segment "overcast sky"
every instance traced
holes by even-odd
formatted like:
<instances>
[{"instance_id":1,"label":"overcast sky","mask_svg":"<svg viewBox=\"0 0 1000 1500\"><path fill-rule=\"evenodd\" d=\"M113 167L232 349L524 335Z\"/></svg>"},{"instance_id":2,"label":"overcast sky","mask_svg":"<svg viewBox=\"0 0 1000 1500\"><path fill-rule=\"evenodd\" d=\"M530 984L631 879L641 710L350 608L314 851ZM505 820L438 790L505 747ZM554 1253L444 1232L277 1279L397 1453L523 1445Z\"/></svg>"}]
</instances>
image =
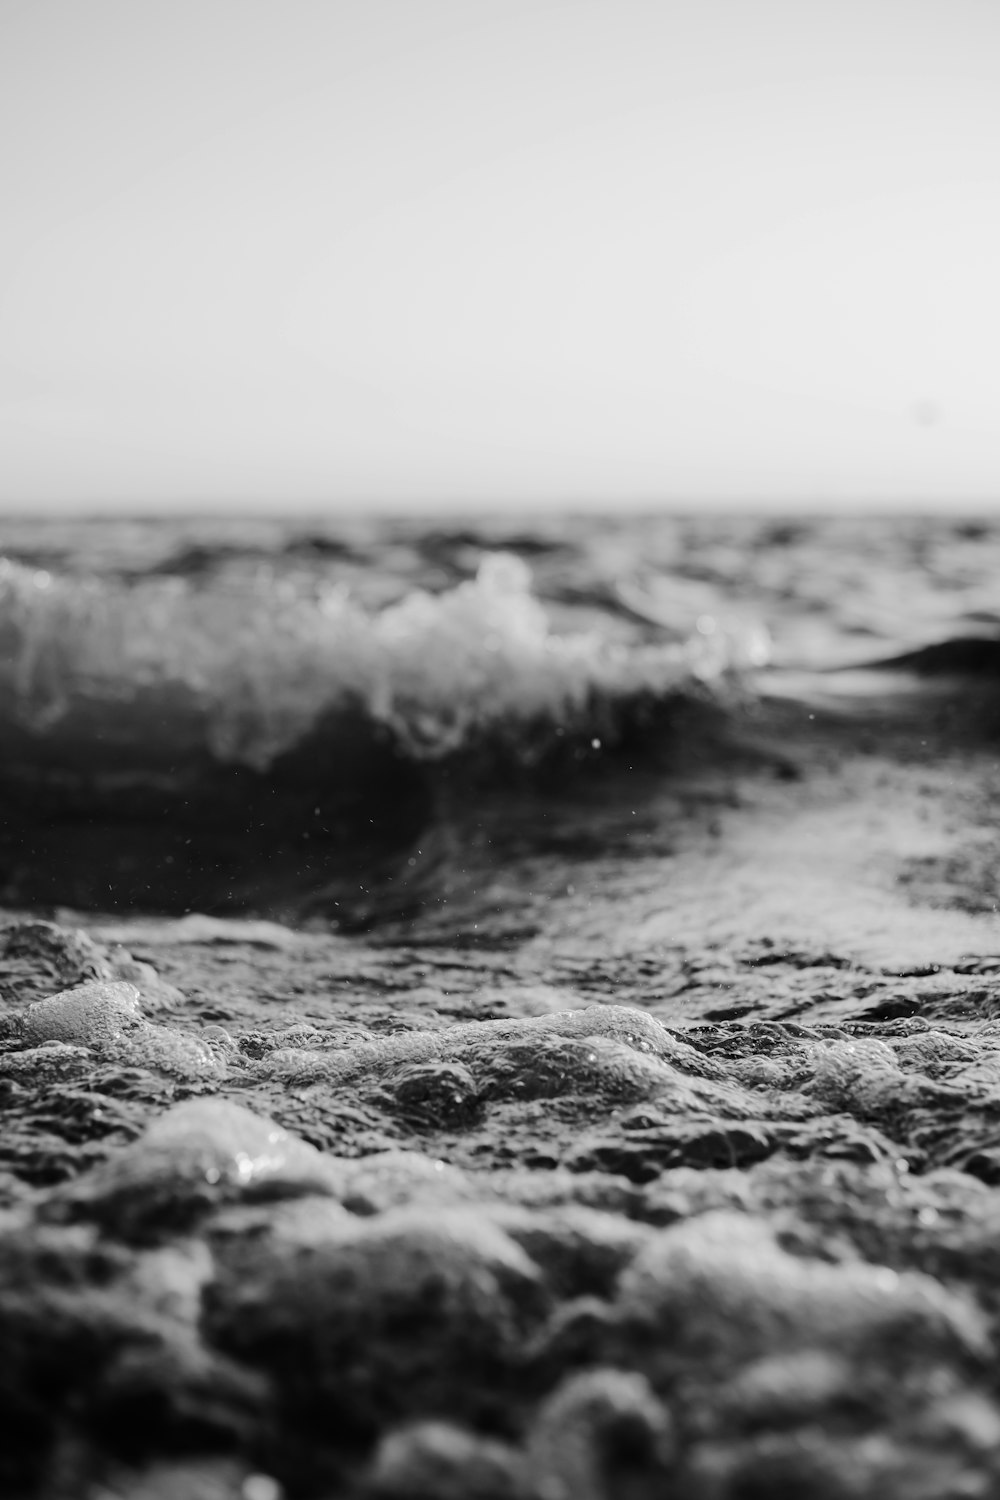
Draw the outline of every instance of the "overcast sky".
<instances>
[{"instance_id":1,"label":"overcast sky","mask_svg":"<svg viewBox=\"0 0 1000 1500\"><path fill-rule=\"evenodd\" d=\"M498 504L1000 504L1000 3L996 0L0 0L0 503L5 509Z\"/></svg>"}]
</instances>

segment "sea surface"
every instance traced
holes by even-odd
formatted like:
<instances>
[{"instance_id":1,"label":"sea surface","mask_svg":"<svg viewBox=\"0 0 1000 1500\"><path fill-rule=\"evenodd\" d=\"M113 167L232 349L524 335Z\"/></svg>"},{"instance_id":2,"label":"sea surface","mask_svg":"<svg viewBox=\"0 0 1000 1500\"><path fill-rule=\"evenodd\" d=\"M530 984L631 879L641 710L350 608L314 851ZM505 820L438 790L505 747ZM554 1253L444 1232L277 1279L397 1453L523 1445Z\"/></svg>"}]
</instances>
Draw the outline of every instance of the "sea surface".
<instances>
[{"instance_id":1,"label":"sea surface","mask_svg":"<svg viewBox=\"0 0 1000 1500\"><path fill-rule=\"evenodd\" d=\"M3 523L0 533L0 1234L0 1494L97 1500L393 1500L420 1495L718 1500L822 1495L830 1500L988 1500L1000 1493L997 1254L1000 1219L1000 528L977 520L545 519Z\"/></svg>"},{"instance_id":2,"label":"sea surface","mask_svg":"<svg viewBox=\"0 0 1000 1500\"><path fill-rule=\"evenodd\" d=\"M336 865L374 869L440 820L443 789L455 800L455 767L475 768L475 797L521 773L562 774L599 758L609 787L669 723L682 741L692 704L735 719L763 701L825 701L835 681L862 703L884 690L875 664L908 664L933 676L956 666L990 676L1000 625L1000 524L963 518L582 517L545 515L519 518L3 520L0 532L0 741L9 808L0 842L0 892L8 902L54 900L66 880L70 904L133 903L178 910L269 904L281 888L294 901Z\"/></svg>"},{"instance_id":3,"label":"sea surface","mask_svg":"<svg viewBox=\"0 0 1000 1500\"><path fill-rule=\"evenodd\" d=\"M854 518L805 520L713 517L702 519L660 517L439 520L181 520L5 521L0 525L0 625L4 643L1 684L5 714L43 737L85 700L115 704L126 715L136 698L158 693L179 724L184 710L199 721L208 748L220 759L264 767L303 737L327 709L351 704L388 728L405 752L419 758L440 758L483 734L533 725L582 726L600 705L669 694L690 678L708 681L747 669L831 667L862 663L956 637L995 636L1000 625L1000 527L980 520Z\"/></svg>"}]
</instances>

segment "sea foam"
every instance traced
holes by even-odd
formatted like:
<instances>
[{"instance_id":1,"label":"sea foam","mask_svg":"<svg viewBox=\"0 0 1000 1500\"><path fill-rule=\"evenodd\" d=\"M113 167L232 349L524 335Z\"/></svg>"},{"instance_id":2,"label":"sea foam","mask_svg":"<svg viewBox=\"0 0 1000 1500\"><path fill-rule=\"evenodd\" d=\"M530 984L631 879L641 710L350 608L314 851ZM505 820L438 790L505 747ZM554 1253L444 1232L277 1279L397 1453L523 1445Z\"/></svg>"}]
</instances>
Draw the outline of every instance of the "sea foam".
<instances>
[{"instance_id":1,"label":"sea foam","mask_svg":"<svg viewBox=\"0 0 1000 1500\"><path fill-rule=\"evenodd\" d=\"M344 586L309 583L268 570L199 584L183 578L143 578L135 582L60 576L0 559L0 693L6 715L33 735L44 736L84 704L120 718L140 700L157 713L169 737L171 718L195 723L207 749L219 760L262 769L298 743L329 710L358 711L388 729L405 752L419 759L436 759L495 733L515 741L534 728L582 730L628 699L669 696L699 673L699 665L679 641L626 642L598 630L555 632L525 563L511 553L487 554L474 578L435 595L419 588L377 612L358 603Z\"/></svg>"}]
</instances>

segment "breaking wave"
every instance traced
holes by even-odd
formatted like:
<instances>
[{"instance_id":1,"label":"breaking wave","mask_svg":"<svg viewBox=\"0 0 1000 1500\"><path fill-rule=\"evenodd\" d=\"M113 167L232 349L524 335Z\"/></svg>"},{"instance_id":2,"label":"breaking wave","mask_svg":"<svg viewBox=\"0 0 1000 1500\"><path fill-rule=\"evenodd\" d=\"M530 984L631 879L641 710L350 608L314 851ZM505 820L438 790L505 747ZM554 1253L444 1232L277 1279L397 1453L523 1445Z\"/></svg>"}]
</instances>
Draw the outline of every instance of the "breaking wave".
<instances>
[{"instance_id":1,"label":"breaking wave","mask_svg":"<svg viewBox=\"0 0 1000 1500\"><path fill-rule=\"evenodd\" d=\"M528 753L539 731L582 732L628 701L664 699L701 680L723 676L734 658L722 636L625 641L597 628L557 631L532 587L530 569L514 554L493 551L482 559L477 576L436 594L417 589L379 611L360 604L343 585L286 577L265 568L237 578L215 578L207 585L176 577L121 579L60 576L10 560L0 560L0 705L3 719L39 743L79 721L120 740L162 734L178 753L200 749L219 761L262 770L297 744L329 713L359 714L386 729L402 751L415 759L437 759L491 736L501 736Z\"/></svg>"}]
</instances>

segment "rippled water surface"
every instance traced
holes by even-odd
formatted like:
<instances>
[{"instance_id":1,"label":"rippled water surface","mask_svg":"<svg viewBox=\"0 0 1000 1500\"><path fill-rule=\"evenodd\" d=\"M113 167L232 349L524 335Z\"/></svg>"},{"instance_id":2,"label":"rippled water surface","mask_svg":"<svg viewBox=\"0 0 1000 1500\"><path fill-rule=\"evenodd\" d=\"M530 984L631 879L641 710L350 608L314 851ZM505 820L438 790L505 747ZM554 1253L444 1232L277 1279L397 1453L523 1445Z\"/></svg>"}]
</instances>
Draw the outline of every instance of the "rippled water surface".
<instances>
[{"instance_id":1,"label":"rippled water surface","mask_svg":"<svg viewBox=\"0 0 1000 1500\"><path fill-rule=\"evenodd\" d=\"M102 818L113 822L111 905L128 897L171 908L245 902L261 880L299 891L323 883L333 858L376 870L388 845L403 852L416 832L431 829L410 861L423 870L429 848L446 846L455 799L453 766L478 756L477 793L514 768L603 759L606 769L593 827L608 823L608 808L632 797L634 755L661 744L664 721L699 754L684 705L711 705L737 719L761 701L825 702L828 670L881 662L913 650L973 640L989 665L997 631L1000 528L979 520L726 518L717 516L442 520L101 520L61 523L6 520L0 528L0 738L16 804L8 820L8 898L53 899L54 886L36 876L69 848L69 865L97 867L106 854L93 846ZM886 685L871 671L851 683L848 696L868 711ZM93 905L100 879L73 876L69 900ZM215 872L186 894L193 863ZM578 844L613 837L577 828ZM225 829L207 854L207 829ZM534 786L538 807L552 797Z\"/></svg>"},{"instance_id":2,"label":"rippled water surface","mask_svg":"<svg viewBox=\"0 0 1000 1500\"><path fill-rule=\"evenodd\" d=\"M3 523L0 536L0 1235L0 1492L146 1500L401 1500L418 1495L716 1500L823 1495L831 1500L991 1500L1000 1490L996 1237L1000 1212L1000 712L997 665L1000 529L974 520L533 519L529 521Z\"/></svg>"}]
</instances>

